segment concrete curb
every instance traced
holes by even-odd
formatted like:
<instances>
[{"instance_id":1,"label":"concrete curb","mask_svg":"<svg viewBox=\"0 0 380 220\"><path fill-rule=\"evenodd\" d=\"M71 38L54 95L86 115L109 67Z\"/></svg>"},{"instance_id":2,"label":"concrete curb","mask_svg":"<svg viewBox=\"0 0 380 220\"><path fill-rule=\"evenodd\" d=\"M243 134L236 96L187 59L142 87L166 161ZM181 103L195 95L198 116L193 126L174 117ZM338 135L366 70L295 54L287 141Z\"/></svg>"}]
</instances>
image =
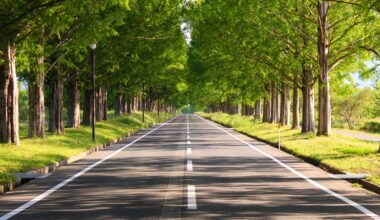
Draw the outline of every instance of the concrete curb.
<instances>
[{"instance_id":1,"label":"concrete curb","mask_svg":"<svg viewBox=\"0 0 380 220\"><path fill-rule=\"evenodd\" d=\"M117 143L127 138L128 137L135 135L137 133L147 128L144 127L141 128L131 133L128 132L128 134L103 144L93 147L92 148L88 150L73 156L57 162L47 165L43 167L34 169L25 172L30 173L43 174L47 174L56 170L60 167L63 166L68 165L77 161L84 158L85 157L96 152L109 147L113 144ZM16 182L12 182L1 185L0 183L0 195L10 191L12 191L19 186L23 184L24 183L19 180L14 181ZM156 125L161 123L160 121L159 123L153 124L149 127L148 128L150 128Z\"/></svg>"},{"instance_id":2,"label":"concrete curb","mask_svg":"<svg viewBox=\"0 0 380 220\"><path fill-rule=\"evenodd\" d=\"M99 145L92 148L88 150L73 156L57 162L38 168L27 171L25 172L28 173L43 174L47 174L56 170L60 167L63 166L68 165L77 161L91 154L111 146L111 145L116 143L140 131L139 129L138 131L131 133L129 133L125 136L120 137L104 144ZM0 194L7 193L5 192L12 191L19 186L23 184L20 179L15 181L15 182L8 183L6 184L0 185Z\"/></svg>"},{"instance_id":3,"label":"concrete curb","mask_svg":"<svg viewBox=\"0 0 380 220\"><path fill-rule=\"evenodd\" d=\"M281 151L283 151L296 157L301 159L306 162L320 168L325 171L334 174L347 174L346 172L339 170L321 162L311 158L297 154L297 153L289 149L285 146L281 145ZM363 188L378 194L380 194L380 186L363 179L361 179L356 181L357 183L361 184ZM261 138L247 133L242 131L240 131L234 130L236 131L247 136L271 146L278 149L278 142L276 143L270 142ZM216 123L225 127L232 128L231 126L220 123L209 118L206 118ZM351 182L356 182L354 181L348 181Z\"/></svg>"}]
</instances>

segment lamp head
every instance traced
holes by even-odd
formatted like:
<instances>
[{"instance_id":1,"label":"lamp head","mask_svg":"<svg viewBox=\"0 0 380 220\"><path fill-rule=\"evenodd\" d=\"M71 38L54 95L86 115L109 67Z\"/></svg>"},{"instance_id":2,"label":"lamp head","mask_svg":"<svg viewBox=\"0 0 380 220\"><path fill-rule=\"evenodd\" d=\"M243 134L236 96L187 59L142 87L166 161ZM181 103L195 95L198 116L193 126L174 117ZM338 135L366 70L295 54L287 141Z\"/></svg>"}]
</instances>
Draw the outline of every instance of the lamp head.
<instances>
[{"instance_id":1,"label":"lamp head","mask_svg":"<svg viewBox=\"0 0 380 220\"><path fill-rule=\"evenodd\" d=\"M94 43L90 45L90 47L92 50L96 49L97 46L96 43Z\"/></svg>"}]
</instances>

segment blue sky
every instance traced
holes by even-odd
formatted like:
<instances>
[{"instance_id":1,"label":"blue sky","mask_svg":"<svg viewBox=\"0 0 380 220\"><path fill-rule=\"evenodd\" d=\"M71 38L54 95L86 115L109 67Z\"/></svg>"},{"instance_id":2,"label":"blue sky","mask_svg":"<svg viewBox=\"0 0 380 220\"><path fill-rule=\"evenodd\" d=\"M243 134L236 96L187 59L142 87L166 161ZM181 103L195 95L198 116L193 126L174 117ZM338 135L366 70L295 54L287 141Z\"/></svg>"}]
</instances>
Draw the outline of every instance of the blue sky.
<instances>
[{"instance_id":1,"label":"blue sky","mask_svg":"<svg viewBox=\"0 0 380 220\"><path fill-rule=\"evenodd\" d=\"M362 88L369 87L373 87L373 81L371 80L364 80L360 79L360 77L358 73L355 73L351 76L353 76L355 82L358 86L358 87L362 89Z\"/></svg>"}]
</instances>

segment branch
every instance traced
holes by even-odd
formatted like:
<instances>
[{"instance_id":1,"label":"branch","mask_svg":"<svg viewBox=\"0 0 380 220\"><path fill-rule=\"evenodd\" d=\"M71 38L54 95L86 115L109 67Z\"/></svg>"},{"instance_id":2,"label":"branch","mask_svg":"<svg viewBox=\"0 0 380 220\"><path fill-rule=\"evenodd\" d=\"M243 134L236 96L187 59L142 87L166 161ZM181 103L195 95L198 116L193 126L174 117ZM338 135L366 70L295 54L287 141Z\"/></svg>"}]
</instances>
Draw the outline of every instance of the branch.
<instances>
[{"instance_id":1,"label":"branch","mask_svg":"<svg viewBox=\"0 0 380 220\"><path fill-rule=\"evenodd\" d=\"M24 12L14 19L4 24L5 25L0 26L0 32L2 32L9 26L13 24L18 22L23 19L30 14L34 13L36 11L43 8L56 6L57 4L66 1L64 0L54 0L50 2L49 2L34 6L30 8L26 11Z\"/></svg>"},{"instance_id":2,"label":"branch","mask_svg":"<svg viewBox=\"0 0 380 220\"><path fill-rule=\"evenodd\" d=\"M341 62L347 58L355 53L357 51L352 51L339 57L330 64L328 68L330 69L328 70L332 70L334 68Z\"/></svg>"},{"instance_id":3,"label":"branch","mask_svg":"<svg viewBox=\"0 0 380 220\"><path fill-rule=\"evenodd\" d=\"M50 66L47 70L45 74L47 74L58 62L60 60L70 52L68 51L66 51L66 52L56 59Z\"/></svg>"},{"instance_id":4,"label":"branch","mask_svg":"<svg viewBox=\"0 0 380 220\"><path fill-rule=\"evenodd\" d=\"M377 56L380 57L380 53L376 50L375 49L368 46L360 46L360 48L368 51L373 53Z\"/></svg>"}]
</instances>

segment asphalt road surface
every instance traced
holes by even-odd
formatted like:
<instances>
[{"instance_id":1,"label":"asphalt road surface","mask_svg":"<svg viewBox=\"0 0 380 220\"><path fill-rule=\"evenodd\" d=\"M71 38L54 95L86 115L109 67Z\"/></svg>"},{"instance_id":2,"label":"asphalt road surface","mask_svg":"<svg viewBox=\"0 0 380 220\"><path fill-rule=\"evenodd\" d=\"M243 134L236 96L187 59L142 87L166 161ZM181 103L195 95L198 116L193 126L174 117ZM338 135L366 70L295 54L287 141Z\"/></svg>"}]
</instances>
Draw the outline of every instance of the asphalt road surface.
<instances>
[{"instance_id":1,"label":"asphalt road surface","mask_svg":"<svg viewBox=\"0 0 380 220\"><path fill-rule=\"evenodd\" d=\"M0 220L11 219L180 219L365 219L379 219L380 211L380 196L355 187L346 181L333 179L325 172L294 157L239 133L194 115L182 115L167 122L145 130L105 150L97 152L77 162L60 169L44 179L36 179L20 187L14 191L0 196Z\"/></svg>"}]
</instances>

